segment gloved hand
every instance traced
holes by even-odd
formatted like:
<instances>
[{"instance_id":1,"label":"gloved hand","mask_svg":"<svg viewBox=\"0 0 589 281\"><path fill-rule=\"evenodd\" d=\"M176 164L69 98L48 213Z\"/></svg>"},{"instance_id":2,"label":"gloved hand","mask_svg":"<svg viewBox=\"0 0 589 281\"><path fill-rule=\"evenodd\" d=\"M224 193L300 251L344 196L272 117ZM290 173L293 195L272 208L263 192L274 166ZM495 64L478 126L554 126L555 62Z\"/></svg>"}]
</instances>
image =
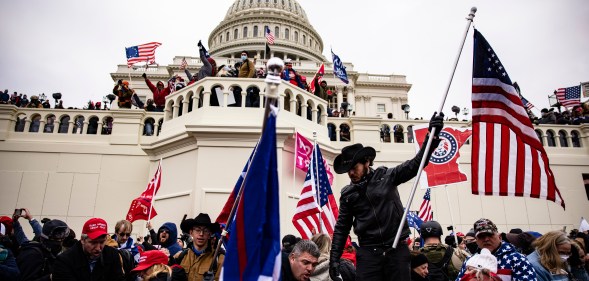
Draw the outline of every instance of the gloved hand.
<instances>
[{"instance_id":1,"label":"gloved hand","mask_svg":"<svg viewBox=\"0 0 589 281\"><path fill-rule=\"evenodd\" d=\"M343 281L339 269L339 262L330 262L329 274L331 279L334 281Z\"/></svg>"},{"instance_id":2,"label":"gloved hand","mask_svg":"<svg viewBox=\"0 0 589 281\"><path fill-rule=\"evenodd\" d=\"M434 112L434 113L431 119L430 119L428 131L431 132L433 127L435 130L434 136L438 138L439 134L443 128L443 125L444 115L441 111L439 115L435 115L438 113L436 112Z\"/></svg>"},{"instance_id":3,"label":"gloved hand","mask_svg":"<svg viewBox=\"0 0 589 281\"><path fill-rule=\"evenodd\" d=\"M202 49L203 45L202 46L201 40L199 40L197 45L199 49Z\"/></svg>"},{"instance_id":4,"label":"gloved hand","mask_svg":"<svg viewBox=\"0 0 589 281\"><path fill-rule=\"evenodd\" d=\"M122 80L118 80L117 84L120 85L122 84Z\"/></svg>"},{"instance_id":5,"label":"gloved hand","mask_svg":"<svg viewBox=\"0 0 589 281\"><path fill-rule=\"evenodd\" d=\"M143 73L142 76L145 80L146 77L146 73Z\"/></svg>"}]
</instances>

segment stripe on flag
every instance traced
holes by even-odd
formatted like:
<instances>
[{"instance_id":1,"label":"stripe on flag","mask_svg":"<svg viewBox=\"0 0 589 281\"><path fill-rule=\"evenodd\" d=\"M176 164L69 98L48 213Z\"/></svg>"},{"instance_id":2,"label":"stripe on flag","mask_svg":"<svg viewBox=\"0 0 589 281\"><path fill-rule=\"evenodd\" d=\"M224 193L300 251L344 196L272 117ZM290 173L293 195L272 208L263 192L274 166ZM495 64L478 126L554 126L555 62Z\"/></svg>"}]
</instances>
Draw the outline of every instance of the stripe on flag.
<instances>
[{"instance_id":1,"label":"stripe on flag","mask_svg":"<svg viewBox=\"0 0 589 281\"><path fill-rule=\"evenodd\" d=\"M418 213L418 217L423 221L421 222L426 222L433 219L433 214L431 204L431 196L430 189L429 187L424 195L423 200Z\"/></svg>"},{"instance_id":2,"label":"stripe on flag","mask_svg":"<svg viewBox=\"0 0 589 281\"><path fill-rule=\"evenodd\" d=\"M155 42L151 42L144 44L125 48L126 52L126 55L129 67L136 63L141 62L146 62L147 64L151 64L155 63L155 49L161 45L161 43Z\"/></svg>"}]
</instances>

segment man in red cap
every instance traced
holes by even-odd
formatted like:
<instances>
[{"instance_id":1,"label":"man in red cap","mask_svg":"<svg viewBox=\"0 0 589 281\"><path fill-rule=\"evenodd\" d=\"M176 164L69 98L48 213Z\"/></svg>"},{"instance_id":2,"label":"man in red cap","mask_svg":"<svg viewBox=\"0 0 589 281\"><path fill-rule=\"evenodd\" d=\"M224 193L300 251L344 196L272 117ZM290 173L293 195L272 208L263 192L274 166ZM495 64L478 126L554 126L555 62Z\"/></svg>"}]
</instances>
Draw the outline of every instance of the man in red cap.
<instances>
[{"instance_id":1,"label":"man in red cap","mask_svg":"<svg viewBox=\"0 0 589 281\"><path fill-rule=\"evenodd\" d=\"M107 224L102 218L92 218L84 224L80 241L65 252L58 256L54 266L53 280L80 280L124 280L123 272L119 255L117 250L105 245L107 237Z\"/></svg>"}]
</instances>

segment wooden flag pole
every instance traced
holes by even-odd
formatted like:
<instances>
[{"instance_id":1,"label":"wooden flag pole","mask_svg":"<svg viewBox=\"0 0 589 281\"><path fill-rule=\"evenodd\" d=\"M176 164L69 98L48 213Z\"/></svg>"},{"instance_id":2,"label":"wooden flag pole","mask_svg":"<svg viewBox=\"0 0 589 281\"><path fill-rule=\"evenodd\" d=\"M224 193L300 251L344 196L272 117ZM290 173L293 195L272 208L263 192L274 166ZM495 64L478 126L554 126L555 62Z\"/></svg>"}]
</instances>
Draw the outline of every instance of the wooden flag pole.
<instances>
[{"instance_id":1,"label":"wooden flag pole","mask_svg":"<svg viewBox=\"0 0 589 281\"><path fill-rule=\"evenodd\" d=\"M398 227L396 235L393 243L392 248L396 248L400 239L404 224L406 223L406 217L411 204L413 200L418 183L425 164L430 159L425 159L428 157L422 157L418 171L412 188L400 223ZM439 107L437 112L441 113L451 85L460 57L467 35L474 18L475 14L477 10L476 7L472 7L468 16L466 19L467 20L467 24L461 44L454 64L446 90ZM433 138L434 137L429 137L425 149L426 152L429 152ZM431 136L435 135L436 128L434 127L430 133Z\"/></svg>"}]
</instances>

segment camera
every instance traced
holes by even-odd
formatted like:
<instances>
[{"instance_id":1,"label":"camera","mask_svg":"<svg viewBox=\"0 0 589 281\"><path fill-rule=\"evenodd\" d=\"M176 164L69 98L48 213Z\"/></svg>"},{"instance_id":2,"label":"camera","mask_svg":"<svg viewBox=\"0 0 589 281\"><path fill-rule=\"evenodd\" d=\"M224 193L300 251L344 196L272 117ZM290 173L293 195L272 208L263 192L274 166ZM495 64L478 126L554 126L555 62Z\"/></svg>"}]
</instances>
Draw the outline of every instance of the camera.
<instances>
[{"instance_id":1,"label":"camera","mask_svg":"<svg viewBox=\"0 0 589 281\"><path fill-rule=\"evenodd\" d=\"M23 216L23 213L26 214L26 210L22 208L20 209L15 209L15 211L13 215L13 217L18 217Z\"/></svg>"},{"instance_id":2,"label":"camera","mask_svg":"<svg viewBox=\"0 0 589 281\"><path fill-rule=\"evenodd\" d=\"M453 231L453 226L451 225L447 227L448 232L449 231Z\"/></svg>"}]
</instances>

